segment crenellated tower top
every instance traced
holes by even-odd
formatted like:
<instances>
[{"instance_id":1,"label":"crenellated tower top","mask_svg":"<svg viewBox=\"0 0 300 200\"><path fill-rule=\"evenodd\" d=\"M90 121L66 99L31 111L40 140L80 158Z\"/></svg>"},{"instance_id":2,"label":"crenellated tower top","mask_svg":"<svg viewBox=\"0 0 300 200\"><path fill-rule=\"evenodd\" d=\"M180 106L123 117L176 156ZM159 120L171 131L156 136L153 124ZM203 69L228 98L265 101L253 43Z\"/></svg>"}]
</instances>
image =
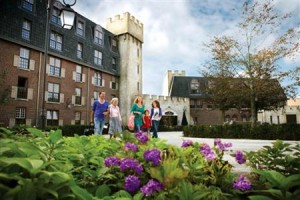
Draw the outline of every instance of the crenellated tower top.
<instances>
[{"instance_id":1,"label":"crenellated tower top","mask_svg":"<svg viewBox=\"0 0 300 200\"><path fill-rule=\"evenodd\" d=\"M143 24L128 12L126 12L121 16L122 15L117 15L113 18L108 18L106 27L108 30L116 35L120 35L128 33L143 43Z\"/></svg>"}]
</instances>

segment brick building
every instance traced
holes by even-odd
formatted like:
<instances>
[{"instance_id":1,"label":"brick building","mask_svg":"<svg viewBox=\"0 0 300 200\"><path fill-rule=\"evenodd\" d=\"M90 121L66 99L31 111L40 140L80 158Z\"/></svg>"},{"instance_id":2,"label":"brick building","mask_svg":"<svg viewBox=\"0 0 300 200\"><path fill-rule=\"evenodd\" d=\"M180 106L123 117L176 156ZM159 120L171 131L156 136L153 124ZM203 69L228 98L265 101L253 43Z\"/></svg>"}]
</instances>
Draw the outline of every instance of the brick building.
<instances>
[{"instance_id":1,"label":"brick building","mask_svg":"<svg viewBox=\"0 0 300 200\"><path fill-rule=\"evenodd\" d=\"M121 60L119 50L118 36L107 30L78 13L76 15L73 28L69 30L62 28L58 14L62 5L58 2L54 3L50 17L49 34L49 40L45 42L47 12L47 0L1 0L0 5L0 69L1 79L0 92L1 96L0 111L0 122L2 126L13 126L17 124L24 124L32 126L41 126L41 121L43 102L45 98L45 113L47 117L47 125L82 124L88 124L90 119L91 104L98 96L98 92L104 90L108 99L119 96L119 85L121 66ZM45 67L44 61L45 57L45 43L49 49Z\"/></svg>"}]
</instances>

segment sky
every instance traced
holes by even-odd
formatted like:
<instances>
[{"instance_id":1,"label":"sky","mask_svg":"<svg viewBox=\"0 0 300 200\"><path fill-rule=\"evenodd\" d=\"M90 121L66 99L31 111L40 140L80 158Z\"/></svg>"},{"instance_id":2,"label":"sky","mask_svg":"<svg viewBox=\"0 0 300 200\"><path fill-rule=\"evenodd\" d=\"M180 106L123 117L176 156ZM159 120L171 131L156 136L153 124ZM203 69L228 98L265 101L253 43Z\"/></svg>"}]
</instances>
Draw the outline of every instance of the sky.
<instances>
[{"instance_id":1,"label":"sky","mask_svg":"<svg viewBox=\"0 0 300 200\"><path fill-rule=\"evenodd\" d=\"M240 17L242 10L243 1L237 0L78 0L72 8L77 12L89 19L105 28L107 19L116 15L128 12L145 25L144 26L143 61L143 94L162 95L163 81L168 70L185 70L187 76L201 76L201 72L204 68L204 63L209 59L209 55L203 44L209 42L214 36L229 35L235 35L237 30L237 25L240 21ZM289 23L299 26L300 18L300 0L274 0L275 6L281 13L291 12L293 16L293 20ZM293 59L285 59L281 61L281 65L288 67L300 66L300 53ZM75 1L69 0L65 0L66 3Z\"/></svg>"}]
</instances>

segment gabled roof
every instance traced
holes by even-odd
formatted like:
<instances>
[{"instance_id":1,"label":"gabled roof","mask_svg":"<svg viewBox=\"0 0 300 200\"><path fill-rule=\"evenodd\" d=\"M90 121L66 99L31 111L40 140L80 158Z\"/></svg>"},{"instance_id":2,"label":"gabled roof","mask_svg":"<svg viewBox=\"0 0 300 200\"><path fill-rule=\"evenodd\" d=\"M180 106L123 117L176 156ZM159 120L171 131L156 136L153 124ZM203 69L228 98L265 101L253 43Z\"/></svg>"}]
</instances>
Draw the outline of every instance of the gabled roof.
<instances>
[{"instance_id":1,"label":"gabled roof","mask_svg":"<svg viewBox=\"0 0 300 200\"><path fill-rule=\"evenodd\" d=\"M185 76L174 76L171 82L171 84L169 96L174 97L194 98L205 97L207 97L205 93L205 86L207 83L207 79L203 77ZM191 81L193 80L198 80L199 84L200 84L199 88L199 92L195 93L192 93L191 85Z\"/></svg>"}]
</instances>

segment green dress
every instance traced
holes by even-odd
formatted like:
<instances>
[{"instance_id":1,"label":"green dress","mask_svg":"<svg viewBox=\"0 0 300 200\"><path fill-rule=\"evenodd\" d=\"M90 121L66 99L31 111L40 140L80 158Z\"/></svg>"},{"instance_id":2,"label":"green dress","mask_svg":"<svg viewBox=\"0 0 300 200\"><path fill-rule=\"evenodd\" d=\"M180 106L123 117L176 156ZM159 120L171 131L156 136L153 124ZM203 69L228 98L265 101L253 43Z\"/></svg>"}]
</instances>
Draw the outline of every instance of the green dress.
<instances>
[{"instance_id":1,"label":"green dress","mask_svg":"<svg viewBox=\"0 0 300 200\"><path fill-rule=\"evenodd\" d=\"M135 117L134 120L134 124L135 126L139 126L141 127L143 123L143 118L142 118L145 108L145 107L143 104L142 107L139 107L135 102L132 107L130 112L139 112L142 114L133 113Z\"/></svg>"}]
</instances>

